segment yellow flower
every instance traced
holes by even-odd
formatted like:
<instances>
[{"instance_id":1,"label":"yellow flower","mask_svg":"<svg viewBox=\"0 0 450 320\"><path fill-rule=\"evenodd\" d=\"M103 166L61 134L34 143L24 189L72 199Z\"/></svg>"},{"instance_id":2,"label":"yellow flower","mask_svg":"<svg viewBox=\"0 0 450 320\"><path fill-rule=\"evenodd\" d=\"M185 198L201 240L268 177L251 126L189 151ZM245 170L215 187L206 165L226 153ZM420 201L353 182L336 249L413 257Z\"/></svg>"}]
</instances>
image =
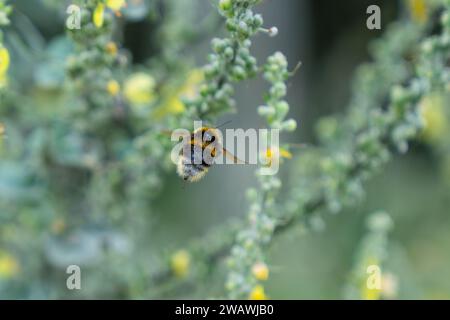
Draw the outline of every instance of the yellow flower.
<instances>
[{"instance_id":1,"label":"yellow flower","mask_svg":"<svg viewBox=\"0 0 450 320\"><path fill-rule=\"evenodd\" d=\"M186 277L189 271L190 261L190 257L189 253L185 250L178 250L171 258L171 268L176 277L182 278Z\"/></svg>"},{"instance_id":2,"label":"yellow flower","mask_svg":"<svg viewBox=\"0 0 450 320\"><path fill-rule=\"evenodd\" d=\"M116 96L120 91L120 86L118 82L114 80L110 80L107 84L107 89L108 93L112 96Z\"/></svg>"},{"instance_id":3,"label":"yellow flower","mask_svg":"<svg viewBox=\"0 0 450 320\"><path fill-rule=\"evenodd\" d=\"M10 62L10 57L9 53L7 49L3 47L0 47L0 88L6 84L7 80L7 73L9 68Z\"/></svg>"},{"instance_id":4,"label":"yellow flower","mask_svg":"<svg viewBox=\"0 0 450 320\"><path fill-rule=\"evenodd\" d=\"M414 21L415 21L422 24L426 22L428 18L428 8L425 0L408 0L408 4L411 15Z\"/></svg>"},{"instance_id":5,"label":"yellow flower","mask_svg":"<svg viewBox=\"0 0 450 320\"><path fill-rule=\"evenodd\" d=\"M422 135L425 140L429 142L435 142L445 136L448 128L448 121L445 113L444 106L444 99L441 95L437 94L433 94L423 98L420 104L420 112L425 125L423 130Z\"/></svg>"},{"instance_id":6,"label":"yellow flower","mask_svg":"<svg viewBox=\"0 0 450 320\"><path fill-rule=\"evenodd\" d=\"M100 3L96 6L96 7L93 13L93 21L94 25L98 28L100 28L103 26L104 20L104 11L105 9L104 4Z\"/></svg>"},{"instance_id":7,"label":"yellow flower","mask_svg":"<svg viewBox=\"0 0 450 320\"><path fill-rule=\"evenodd\" d=\"M292 159L292 155L288 150L281 148L280 149L280 155L282 158L291 159Z\"/></svg>"},{"instance_id":8,"label":"yellow flower","mask_svg":"<svg viewBox=\"0 0 450 320\"><path fill-rule=\"evenodd\" d=\"M147 74L143 73L134 73L126 79L124 86L124 94L128 101L134 104L144 104L151 103L155 98L155 93L154 91L156 83L153 77Z\"/></svg>"},{"instance_id":9,"label":"yellow flower","mask_svg":"<svg viewBox=\"0 0 450 320\"><path fill-rule=\"evenodd\" d=\"M364 300L379 300L381 296L381 280L382 282L381 269L377 266L379 266L379 259L373 256L368 256L365 260L362 271L364 275L361 280L361 298ZM377 267L377 269L368 269L371 267ZM380 283L380 287L376 287L379 285Z\"/></svg>"},{"instance_id":10,"label":"yellow flower","mask_svg":"<svg viewBox=\"0 0 450 320\"><path fill-rule=\"evenodd\" d=\"M173 96L169 98L160 110L159 108L156 112L156 116L159 117L163 116L167 114L176 114L181 113L185 111L185 106L179 97L175 96Z\"/></svg>"},{"instance_id":11,"label":"yellow flower","mask_svg":"<svg viewBox=\"0 0 450 320\"><path fill-rule=\"evenodd\" d=\"M117 12L121 10L121 8L126 6L126 1L124 0L107 0L106 2L106 6L113 10L115 12Z\"/></svg>"},{"instance_id":12,"label":"yellow flower","mask_svg":"<svg viewBox=\"0 0 450 320\"><path fill-rule=\"evenodd\" d=\"M267 166L271 166L274 157L279 157L283 158L290 159L292 158L292 154L287 150L283 148L273 147L272 148L268 148L265 155Z\"/></svg>"},{"instance_id":13,"label":"yellow flower","mask_svg":"<svg viewBox=\"0 0 450 320\"><path fill-rule=\"evenodd\" d=\"M8 253L6 252L0 251L0 278L9 278L15 276L19 271L19 267L18 263L14 257Z\"/></svg>"},{"instance_id":14,"label":"yellow flower","mask_svg":"<svg viewBox=\"0 0 450 320\"><path fill-rule=\"evenodd\" d=\"M155 112L155 117L162 117L168 114L176 114L181 113L185 111L185 106L181 98L186 98L191 99L195 98L199 84L204 80L204 76L203 72L199 69L193 69L188 75L185 81L182 86L166 94L167 97L159 108Z\"/></svg>"},{"instance_id":15,"label":"yellow flower","mask_svg":"<svg viewBox=\"0 0 450 320\"><path fill-rule=\"evenodd\" d=\"M249 295L249 300L266 300L267 298L264 288L262 285L256 285L252 290Z\"/></svg>"},{"instance_id":16,"label":"yellow flower","mask_svg":"<svg viewBox=\"0 0 450 320\"><path fill-rule=\"evenodd\" d=\"M5 127L1 122L0 125L0 137L2 137L4 135L5 131Z\"/></svg>"},{"instance_id":17,"label":"yellow flower","mask_svg":"<svg viewBox=\"0 0 450 320\"><path fill-rule=\"evenodd\" d=\"M393 275L389 273L384 274L380 274L381 278L381 288L369 288L366 282L362 290L362 298L365 300L378 300L382 298L387 299L393 299L397 297L398 289L398 282L397 278Z\"/></svg>"},{"instance_id":18,"label":"yellow flower","mask_svg":"<svg viewBox=\"0 0 450 320\"><path fill-rule=\"evenodd\" d=\"M118 50L117 45L113 42L111 41L107 43L106 47L106 51L110 54L114 56L116 55Z\"/></svg>"},{"instance_id":19,"label":"yellow flower","mask_svg":"<svg viewBox=\"0 0 450 320\"><path fill-rule=\"evenodd\" d=\"M269 270L266 264L262 263L256 263L252 268L252 273L257 280L264 281L268 279L269 275Z\"/></svg>"},{"instance_id":20,"label":"yellow flower","mask_svg":"<svg viewBox=\"0 0 450 320\"><path fill-rule=\"evenodd\" d=\"M365 300L379 300L381 295L381 289L372 288L368 288L366 284L364 284L362 290L362 299Z\"/></svg>"}]
</instances>

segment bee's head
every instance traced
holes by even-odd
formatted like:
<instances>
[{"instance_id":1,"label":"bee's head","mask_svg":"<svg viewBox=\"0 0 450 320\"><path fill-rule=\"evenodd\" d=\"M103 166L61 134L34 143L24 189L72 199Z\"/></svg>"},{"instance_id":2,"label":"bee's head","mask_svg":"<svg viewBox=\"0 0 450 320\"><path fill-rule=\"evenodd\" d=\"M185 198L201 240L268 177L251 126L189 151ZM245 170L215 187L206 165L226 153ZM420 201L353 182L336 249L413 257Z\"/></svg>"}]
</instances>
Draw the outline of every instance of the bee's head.
<instances>
[{"instance_id":1,"label":"bee's head","mask_svg":"<svg viewBox=\"0 0 450 320\"><path fill-rule=\"evenodd\" d=\"M220 134L218 130L213 128L204 127L203 129L202 127L202 138L204 142L208 142L210 143L218 141L220 138L219 134Z\"/></svg>"}]
</instances>

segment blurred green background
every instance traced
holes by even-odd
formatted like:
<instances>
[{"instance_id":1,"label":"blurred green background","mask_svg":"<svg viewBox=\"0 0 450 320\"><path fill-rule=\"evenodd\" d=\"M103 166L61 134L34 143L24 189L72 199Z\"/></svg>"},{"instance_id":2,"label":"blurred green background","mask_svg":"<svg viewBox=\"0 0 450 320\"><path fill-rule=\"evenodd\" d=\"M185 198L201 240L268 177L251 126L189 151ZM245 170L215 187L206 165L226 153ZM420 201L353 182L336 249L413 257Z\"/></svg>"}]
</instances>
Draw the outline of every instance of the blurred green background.
<instances>
[{"instance_id":1,"label":"blurred green background","mask_svg":"<svg viewBox=\"0 0 450 320\"><path fill-rule=\"evenodd\" d=\"M324 214L316 224L325 226L308 231L298 227L275 239L270 249L268 262L271 274L266 290L272 299L342 299L355 261L355 255L366 232L365 222L368 214L380 210L388 211L395 225L389 237L390 251L388 264L392 265L401 284L397 298L450 298L450 178L443 173L440 156L424 141L418 141L407 155L395 157L385 170L368 184L364 202L338 215ZM64 262L76 260L64 247L48 240L54 231L45 224L32 224L37 231L32 234L14 234L12 238L21 238L21 245L0 244L4 256L0 260L0 298L145 298L149 296L120 288L127 287L137 255L150 256L156 251L171 252L185 246L187 242L200 236L234 218L243 218L248 210L244 190L256 184L252 168L229 166L217 166L200 183L184 186L172 169L164 173L159 192L153 196L154 204L147 216L137 218L131 215L122 221L131 224L126 232L105 232L109 245L124 253L109 266L96 262L100 249L93 249L99 243L87 236L85 243L78 250L91 251L83 255L83 288L80 292L64 290L66 276ZM281 33L269 41L263 35L255 38L253 52L261 60L276 49L285 53L292 66L302 60L302 68L290 82L288 99L291 105L291 115L299 121L297 133L282 137L289 142L315 143L314 126L320 117L343 112L350 98L352 74L361 63L370 61L369 46L371 41L381 36L389 23L405 14L404 1L328 0L267 0L258 8L268 25L276 25ZM11 26L7 29L6 44L13 39L12 33L20 33L20 26L32 24L42 38L34 40L47 44L64 34L64 10L50 1L15 0ZM154 31L158 29L158 20L136 18L124 20L121 43L135 65L142 64L156 53L160 45ZM262 80L250 80L237 89L238 113L223 118L232 121L227 128L250 128L262 126L255 114L255 107L261 104L261 91L266 87ZM186 51L199 66L204 63L210 40L220 30L220 26ZM371 31L366 28L366 7L377 3L382 9L382 30ZM162 298L202 298L217 294L223 284L219 281L212 288L190 292L183 292ZM49 67L39 71L39 65L23 70L19 64L13 72L32 88L31 73L45 79ZM130 236L133 224L147 218L151 220L143 241L135 244ZM9 206L0 206L2 240L12 220L7 211ZM0 188L0 197L14 197L4 179ZM198 7L199 12L216 14L205 0ZM22 258L27 246L32 246L35 257ZM43 203L57 194L46 193L37 195ZM288 178L293 162L284 167L280 175ZM36 107L29 110L30 118L46 108ZM0 169L3 175L13 174L5 164ZM146 15L150 17L155 7L150 3ZM56 74L62 70L63 66L54 66ZM33 57L43 60L54 58L46 56ZM27 275L30 269L39 271ZM20 230L14 227L9 232ZM33 210L32 206L22 210Z\"/></svg>"}]
</instances>

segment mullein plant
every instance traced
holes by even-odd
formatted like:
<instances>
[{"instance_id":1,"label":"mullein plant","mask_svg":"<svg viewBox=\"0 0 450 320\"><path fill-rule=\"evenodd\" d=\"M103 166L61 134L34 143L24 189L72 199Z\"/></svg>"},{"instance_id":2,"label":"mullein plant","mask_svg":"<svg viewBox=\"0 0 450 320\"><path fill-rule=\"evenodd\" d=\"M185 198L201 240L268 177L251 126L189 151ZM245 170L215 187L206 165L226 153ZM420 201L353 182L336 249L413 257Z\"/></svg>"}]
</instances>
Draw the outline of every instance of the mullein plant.
<instances>
[{"instance_id":1,"label":"mullein plant","mask_svg":"<svg viewBox=\"0 0 450 320\"><path fill-rule=\"evenodd\" d=\"M0 272L14 281L0 282L0 286L20 297L63 297L68 294L62 279L48 274L47 268L58 270L75 260L82 268L88 268L86 286L81 293L85 297L175 297L189 293L198 296L197 288L219 281L225 289L207 294L235 298L264 299L271 296L263 284L271 274L266 252L276 236L296 226L318 227L321 215L327 212L336 213L360 200L364 193L364 183L387 163L393 154L407 152L409 140L420 137L426 125L426 116L420 106L427 97L438 92L448 94L449 88L450 0L435 0L424 8L421 0L408 2L413 10L412 20L405 18L391 26L371 48L374 62L360 68L353 85L353 96L345 117L329 117L321 120L317 128L320 141L318 147L305 149L299 159L293 159L288 145L276 149L270 148L261 157L267 165L279 155L293 172L289 181L283 182L286 192L280 192L282 182L279 177L261 175L261 168L256 171L259 187L248 190L249 207L248 220L228 223L172 254L145 242L151 224L148 218L152 213L152 202L162 183L161 171L171 168L169 156L172 145L160 130L190 126L195 119L215 125L219 116L235 111L234 86L261 73L270 84L265 103L255 110L271 128L287 131L295 131L296 121L286 118L290 107L285 98L288 78L293 74L282 52L274 53L261 68L251 53L252 37L259 33L275 36L278 32L276 27L265 28L262 16L254 12L259 0L214 0L217 10L225 21L226 37L212 39L212 51L204 68L189 70L192 65L185 59L177 59L191 38L186 33L186 26L191 25L195 14L187 1L166 0L167 17L156 17L161 26L157 34L163 39L157 55L145 64L131 67L130 58L116 37L121 31L120 21L134 3L116 0L78 0L73 3L82 7L81 28L67 31L70 41L66 62L66 82L59 87L64 103L56 102L59 117L39 116L43 126L34 124L25 114L24 108L33 106L32 101L11 89L12 98L2 101L0 112L17 126L7 135L12 143L27 146L9 152L5 161L11 170L15 163L23 163L26 169L11 171L20 181L7 191L15 197L0 201L1 216L0 239L3 246L20 254L20 259L11 255L11 250L0 250ZM380 220L387 221L386 215L375 216L369 231L385 237L388 228L379 229ZM0 0L0 26L11 9ZM8 69L9 60L0 57L0 72ZM36 231L37 227L53 231L50 238ZM442 16L440 25L430 18L434 13ZM95 263L102 263L101 271L95 268ZM39 256L30 254L30 250L40 252ZM22 283L17 277L21 272L24 276ZM56 8L61 4L49 0ZM381 248L386 242L377 242ZM38 201L44 197L50 201Z\"/></svg>"}]
</instances>

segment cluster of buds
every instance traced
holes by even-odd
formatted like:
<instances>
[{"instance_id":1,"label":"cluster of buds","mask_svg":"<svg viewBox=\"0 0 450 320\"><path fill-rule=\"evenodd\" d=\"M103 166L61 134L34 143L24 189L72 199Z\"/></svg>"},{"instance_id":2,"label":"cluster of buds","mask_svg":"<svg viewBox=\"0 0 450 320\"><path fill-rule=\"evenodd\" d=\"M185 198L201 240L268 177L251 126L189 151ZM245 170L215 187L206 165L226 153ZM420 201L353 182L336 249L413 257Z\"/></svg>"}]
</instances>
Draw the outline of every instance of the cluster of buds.
<instances>
[{"instance_id":1,"label":"cluster of buds","mask_svg":"<svg viewBox=\"0 0 450 320\"><path fill-rule=\"evenodd\" d=\"M288 70L288 64L285 56L280 52L276 52L275 54L269 57L264 69L264 75L267 81L271 82L271 87L269 91L269 94L266 99L266 105L258 107L258 113L265 118L268 124L273 128L289 131L294 131L297 126L296 120L292 119L285 120L287 114L289 110L289 104L284 99L287 93L287 87L285 83L291 74Z\"/></svg>"},{"instance_id":2,"label":"cluster of buds","mask_svg":"<svg viewBox=\"0 0 450 320\"><path fill-rule=\"evenodd\" d=\"M256 14L252 11L252 7L260 2L260 0L221 0L219 3L219 10L226 19L226 26L228 33L228 37L222 39L216 38L212 40L213 53L208 56L208 64L204 67L205 81L200 90L200 97L191 101L187 101L188 108L193 114L199 116L203 119L216 117L222 113L232 111L235 105L233 84L255 76L258 72L258 67L256 58L250 54L250 48L252 44L251 39L256 33L268 31L262 27L263 23L263 19L260 14ZM277 29L271 28L269 34L273 36L277 33Z\"/></svg>"}]
</instances>

